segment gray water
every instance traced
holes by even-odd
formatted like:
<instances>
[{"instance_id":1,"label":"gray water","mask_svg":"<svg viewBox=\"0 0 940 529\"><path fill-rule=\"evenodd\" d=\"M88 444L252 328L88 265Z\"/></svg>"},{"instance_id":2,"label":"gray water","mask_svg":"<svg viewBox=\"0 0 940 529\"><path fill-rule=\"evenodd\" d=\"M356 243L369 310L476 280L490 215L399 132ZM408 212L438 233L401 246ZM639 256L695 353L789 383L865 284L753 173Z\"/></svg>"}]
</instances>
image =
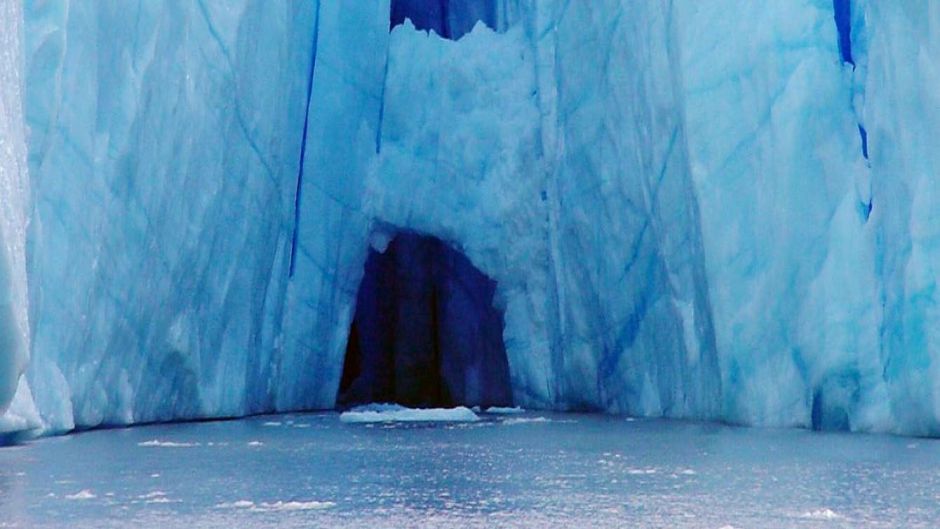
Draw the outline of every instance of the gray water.
<instances>
[{"instance_id":1,"label":"gray water","mask_svg":"<svg viewBox=\"0 0 940 529\"><path fill-rule=\"evenodd\" d=\"M155 527L163 528L346 527L620 527L737 528L940 527L940 441L885 436L817 433L797 430L770 430L604 416L530 413L523 416L490 416L480 423L407 425L345 424L333 413L261 417L235 421L165 425L88 432L0 449L0 527L44 528Z\"/></svg>"}]
</instances>

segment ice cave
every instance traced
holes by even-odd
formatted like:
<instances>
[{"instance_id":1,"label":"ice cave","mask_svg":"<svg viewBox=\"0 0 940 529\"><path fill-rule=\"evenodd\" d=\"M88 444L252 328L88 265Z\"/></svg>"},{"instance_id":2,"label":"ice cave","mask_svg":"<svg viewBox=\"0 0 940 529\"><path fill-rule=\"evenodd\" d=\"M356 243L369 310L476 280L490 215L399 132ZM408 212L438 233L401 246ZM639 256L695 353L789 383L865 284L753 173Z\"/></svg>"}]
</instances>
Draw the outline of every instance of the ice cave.
<instances>
[{"instance_id":1,"label":"ice cave","mask_svg":"<svg viewBox=\"0 0 940 529\"><path fill-rule=\"evenodd\" d=\"M473 407L508 406L512 404L508 363L502 336L504 324L502 312L494 306L495 283L475 268L465 256L439 239L411 233L400 233L394 237L382 251L371 250L367 259L348 339L337 403L342 406L380 402L427 408L462 406Z\"/></svg>"}]
</instances>

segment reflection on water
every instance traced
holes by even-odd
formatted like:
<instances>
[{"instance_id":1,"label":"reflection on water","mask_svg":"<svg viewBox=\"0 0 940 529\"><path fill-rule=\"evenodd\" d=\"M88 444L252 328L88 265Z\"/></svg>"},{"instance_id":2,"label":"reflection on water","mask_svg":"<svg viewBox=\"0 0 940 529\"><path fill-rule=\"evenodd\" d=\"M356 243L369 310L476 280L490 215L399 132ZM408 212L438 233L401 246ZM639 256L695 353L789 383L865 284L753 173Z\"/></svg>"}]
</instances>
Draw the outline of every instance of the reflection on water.
<instances>
[{"instance_id":1,"label":"reflection on water","mask_svg":"<svg viewBox=\"0 0 940 529\"><path fill-rule=\"evenodd\" d=\"M158 527L162 528L207 527L560 527L793 527L934 527L940 518L940 442L887 436L827 434L790 430L762 430L666 421L631 420L615 417L529 413L486 417L483 422L442 424L345 424L331 413L100 431L38 441L24 446L0 449L0 527Z\"/></svg>"}]
</instances>

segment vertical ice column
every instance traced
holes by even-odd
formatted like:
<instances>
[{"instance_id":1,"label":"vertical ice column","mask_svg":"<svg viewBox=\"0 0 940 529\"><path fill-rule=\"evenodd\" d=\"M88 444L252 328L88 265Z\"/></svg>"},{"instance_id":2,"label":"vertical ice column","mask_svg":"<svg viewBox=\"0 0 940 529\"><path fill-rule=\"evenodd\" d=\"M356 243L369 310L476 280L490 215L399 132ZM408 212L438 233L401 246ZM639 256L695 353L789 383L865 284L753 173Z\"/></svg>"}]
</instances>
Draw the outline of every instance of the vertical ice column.
<instances>
[{"instance_id":1,"label":"vertical ice column","mask_svg":"<svg viewBox=\"0 0 940 529\"><path fill-rule=\"evenodd\" d=\"M367 253L370 220L363 210L363 182L378 149L384 74L388 45L389 2L323 2L318 11L316 52L303 161L303 177L297 188L294 246L285 308L276 407L282 409L332 408L342 372L342 360L359 282Z\"/></svg>"},{"instance_id":2,"label":"vertical ice column","mask_svg":"<svg viewBox=\"0 0 940 529\"><path fill-rule=\"evenodd\" d=\"M883 295L879 301L884 311L880 334L883 369L881 375L887 387L888 398L881 399L881 405L889 407L893 430L921 435L940 435L940 264L940 153L937 149L937 137L940 132L940 65L937 61L940 48L940 3L923 0L916 2L852 2L866 22L868 54L859 63L868 67L863 86L865 97L861 113L868 132L873 204L872 218L877 222L876 264L883 284Z\"/></svg>"},{"instance_id":3,"label":"vertical ice column","mask_svg":"<svg viewBox=\"0 0 940 529\"><path fill-rule=\"evenodd\" d=\"M283 300L286 279L316 4L312 2L134 2L72 2L58 0L24 3L24 113L29 131L29 171L31 179L29 246L30 365L27 377L47 428L54 430L198 417L234 416L272 410Z\"/></svg>"},{"instance_id":4,"label":"vertical ice column","mask_svg":"<svg viewBox=\"0 0 940 529\"><path fill-rule=\"evenodd\" d=\"M550 16L554 22L538 24L539 46L554 50L538 62L546 157L554 161L545 188L554 294L558 312L552 356L557 378L554 391L572 406L646 415L716 417L721 390L697 208L688 160L679 86L678 58L670 9L660 2L568 2Z\"/></svg>"},{"instance_id":5,"label":"vertical ice column","mask_svg":"<svg viewBox=\"0 0 940 529\"><path fill-rule=\"evenodd\" d=\"M838 38L832 3L820 2L678 2L674 4L681 50L681 77L684 85L685 119L693 183L699 203L707 280L722 371L724 414L731 421L758 424L867 428L880 423L879 305L871 225L868 221L870 199L864 183L866 167L852 102L851 68L843 65L850 43ZM748 24L736 24L728 18L731 13Z\"/></svg>"},{"instance_id":6,"label":"vertical ice column","mask_svg":"<svg viewBox=\"0 0 940 529\"><path fill-rule=\"evenodd\" d=\"M22 13L20 3L15 0L1 0L0 5L0 413L6 412L15 394L20 377L28 362L28 330L26 293L25 246L26 205L28 198L28 183L26 169L25 133L21 102L21 60L20 49ZM0 430L4 424L0 420Z\"/></svg>"}]
</instances>

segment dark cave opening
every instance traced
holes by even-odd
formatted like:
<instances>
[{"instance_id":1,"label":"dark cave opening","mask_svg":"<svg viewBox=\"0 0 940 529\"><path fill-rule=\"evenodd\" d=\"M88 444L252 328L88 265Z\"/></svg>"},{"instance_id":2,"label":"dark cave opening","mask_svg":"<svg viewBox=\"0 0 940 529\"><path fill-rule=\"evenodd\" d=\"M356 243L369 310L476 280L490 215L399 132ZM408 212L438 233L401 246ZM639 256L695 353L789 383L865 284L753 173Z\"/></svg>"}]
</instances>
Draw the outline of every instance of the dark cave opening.
<instances>
[{"instance_id":1,"label":"dark cave opening","mask_svg":"<svg viewBox=\"0 0 940 529\"><path fill-rule=\"evenodd\" d=\"M496 283L475 267L466 256L438 238L402 231L391 241L384 252L370 250L357 298L356 311L351 325L337 401L340 408L374 402L391 402L413 407L504 406L513 404L508 362L502 336L504 324L502 311L493 306Z\"/></svg>"},{"instance_id":2,"label":"dark cave opening","mask_svg":"<svg viewBox=\"0 0 940 529\"><path fill-rule=\"evenodd\" d=\"M860 388L860 375L856 370L850 369L845 372L836 374L831 374L818 383L813 391L811 403L811 428L815 430L838 431L847 431L851 430L850 410L856 406L859 400Z\"/></svg>"},{"instance_id":3,"label":"dark cave opening","mask_svg":"<svg viewBox=\"0 0 940 529\"><path fill-rule=\"evenodd\" d=\"M447 39L456 40L471 30L477 22L481 21L492 29L497 30L497 0L391 0L390 29L402 24L409 18L418 30L432 30L440 36Z\"/></svg>"}]
</instances>

